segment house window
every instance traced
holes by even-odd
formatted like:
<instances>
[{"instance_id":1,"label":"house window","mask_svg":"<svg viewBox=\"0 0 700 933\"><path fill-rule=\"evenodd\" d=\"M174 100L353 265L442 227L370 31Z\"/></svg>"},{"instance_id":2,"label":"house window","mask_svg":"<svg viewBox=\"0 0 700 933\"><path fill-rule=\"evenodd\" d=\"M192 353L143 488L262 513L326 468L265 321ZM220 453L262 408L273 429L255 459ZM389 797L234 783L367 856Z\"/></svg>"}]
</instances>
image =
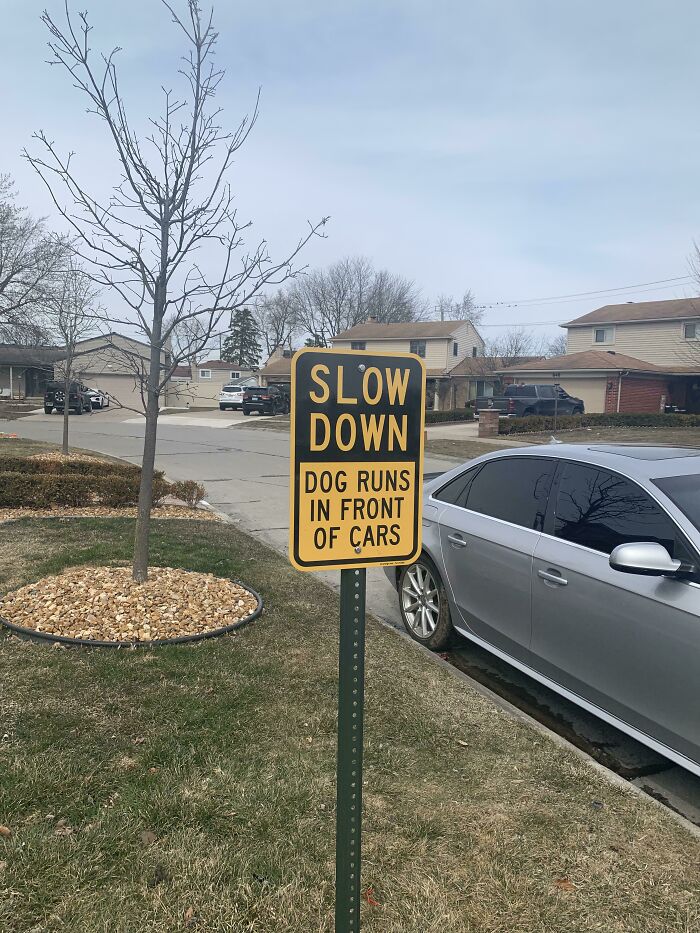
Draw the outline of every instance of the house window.
<instances>
[{"instance_id":1,"label":"house window","mask_svg":"<svg viewBox=\"0 0 700 933\"><path fill-rule=\"evenodd\" d=\"M234 380L240 379L240 372L236 371L231 371L230 374L230 378Z\"/></svg>"},{"instance_id":2,"label":"house window","mask_svg":"<svg viewBox=\"0 0 700 933\"><path fill-rule=\"evenodd\" d=\"M209 369L199 369L199 375L200 379L212 379L212 371Z\"/></svg>"},{"instance_id":3,"label":"house window","mask_svg":"<svg viewBox=\"0 0 700 933\"><path fill-rule=\"evenodd\" d=\"M683 326L683 335L684 339L688 340L692 340L697 339L698 335L698 327L697 323L685 323Z\"/></svg>"},{"instance_id":4,"label":"house window","mask_svg":"<svg viewBox=\"0 0 700 933\"><path fill-rule=\"evenodd\" d=\"M474 359L477 355L477 347L475 346L472 347L472 352L471 354Z\"/></svg>"},{"instance_id":5,"label":"house window","mask_svg":"<svg viewBox=\"0 0 700 933\"><path fill-rule=\"evenodd\" d=\"M594 328L593 337L593 342L597 344L612 344L614 341L614 327L602 327L600 328Z\"/></svg>"},{"instance_id":6,"label":"house window","mask_svg":"<svg viewBox=\"0 0 700 933\"><path fill-rule=\"evenodd\" d=\"M426 340L410 340L410 352L420 357L425 358L426 354Z\"/></svg>"},{"instance_id":7,"label":"house window","mask_svg":"<svg viewBox=\"0 0 700 933\"><path fill-rule=\"evenodd\" d=\"M458 342L453 340L452 349L453 356L458 356Z\"/></svg>"},{"instance_id":8,"label":"house window","mask_svg":"<svg viewBox=\"0 0 700 933\"><path fill-rule=\"evenodd\" d=\"M358 350L362 351L366 350L366 341L351 341L351 350Z\"/></svg>"}]
</instances>

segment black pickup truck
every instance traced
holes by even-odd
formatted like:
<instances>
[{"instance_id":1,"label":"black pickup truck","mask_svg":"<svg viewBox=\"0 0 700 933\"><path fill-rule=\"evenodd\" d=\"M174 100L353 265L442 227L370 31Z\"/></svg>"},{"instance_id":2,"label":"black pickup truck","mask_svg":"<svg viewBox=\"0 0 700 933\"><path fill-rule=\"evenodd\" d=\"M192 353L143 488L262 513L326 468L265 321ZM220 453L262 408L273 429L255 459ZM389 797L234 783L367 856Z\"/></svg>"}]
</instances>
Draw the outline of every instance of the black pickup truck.
<instances>
[{"instance_id":1,"label":"black pickup truck","mask_svg":"<svg viewBox=\"0 0 700 933\"><path fill-rule=\"evenodd\" d=\"M514 384L506 387L503 396L493 397L484 396L476 398L475 407L477 413L483 409L496 409L505 417L525 417L533 415L553 416L555 413L560 415L583 414L585 410L583 400L571 396L560 387L549 384Z\"/></svg>"}]
</instances>

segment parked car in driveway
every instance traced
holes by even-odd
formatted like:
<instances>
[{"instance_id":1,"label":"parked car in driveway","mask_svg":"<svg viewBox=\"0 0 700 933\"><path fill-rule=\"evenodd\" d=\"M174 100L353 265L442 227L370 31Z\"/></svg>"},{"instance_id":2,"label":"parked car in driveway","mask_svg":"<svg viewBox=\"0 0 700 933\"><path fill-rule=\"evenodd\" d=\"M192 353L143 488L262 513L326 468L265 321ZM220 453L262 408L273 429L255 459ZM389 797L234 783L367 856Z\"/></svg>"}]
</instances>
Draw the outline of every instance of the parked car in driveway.
<instances>
[{"instance_id":1,"label":"parked car in driveway","mask_svg":"<svg viewBox=\"0 0 700 933\"><path fill-rule=\"evenodd\" d=\"M476 411L488 408L497 410L507 417L525 417L535 415L552 416L556 413L562 415L583 414L585 410L584 402L580 398L572 397L559 386L550 384L513 384L505 387L503 396L479 396L474 403Z\"/></svg>"},{"instance_id":2,"label":"parked car in driveway","mask_svg":"<svg viewBox=\"0 0 700 933\"><path fill-rule=\"evenodd\" d=\"M86 386L78 382L71 382L69 388L68 409L76 414L81 414L92 411L92 403L89 395L90 389ZM54 410L63 413L65 401L65 384L61 381L52 381L47 383L44 395L44 412L49 415Z\"/></svg>"},{"instance_id":3,"label":"parked car in driveway","mask_svg":"<svg viewBox=\"0 0 700 933\"><path fill-rule=\"evenodd\" d=\"M242 405L243 415L248 416L253 411L263 414L288 414L290 410L290 403L289 396L280 387L272 385L265 387L249 387L245 389Z\"/></svg>"},{"instance_id":4,"label":"parked car in driveway","mask_svg":"<svg viewBox=\"0 0 700 933\"><path fill-rule=\"evenodd\" d=\"M559 693L700 776L700 449L660 447L552 445L497 452L464 465L425 483L423 513L423 553L413 565L385 570L398 592L404 626L413 638L435 651L445 648L455 630Z\"/></svg>"},{"instance_id":5,"label":"parked car in driveway","mask_svg":"<svg viewBox=\"0 0 700 933\"><path fill-rule=\"evenodd\" d=\"M88 397L90 398L92 409L97 409L101 410L108 407L110 403L110 398L108 394L100 389L89 389L87 392Z\"/></svg>"},{"instance_id":6,"label":"parked car in driveway","mask_svg":"<svg viewBox=\"0 0 700 933\"><path fill-rule=\"evenodd\" d=\"M220 410L237 410L242 408L243 397L246 387L238 384L230 384L223 387L218 398Z\"/></svg>"}]
</instances>

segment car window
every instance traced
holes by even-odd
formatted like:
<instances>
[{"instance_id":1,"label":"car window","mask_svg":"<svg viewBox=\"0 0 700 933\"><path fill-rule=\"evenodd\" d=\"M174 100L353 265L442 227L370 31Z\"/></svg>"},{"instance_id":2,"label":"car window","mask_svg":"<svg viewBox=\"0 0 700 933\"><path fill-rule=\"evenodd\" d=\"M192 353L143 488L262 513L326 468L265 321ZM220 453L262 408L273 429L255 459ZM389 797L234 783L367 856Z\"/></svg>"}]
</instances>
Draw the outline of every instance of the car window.
<instances>
[{"instance_id":1,"label":"car window","mask_svg":"<svg viewBox=\"0 0 700 933\"><path fill-rule=\"evenodd\" d=\"M466 507L466 495L468 487L481 466L481 465L466 471L448 483L439 490L433 494L432 498L450 504Z\"/></svg>"},{"instance_id":2,"label":"car window","mask_svg":"<svg viewBox=\"0 0 700 933\"><path fill-rule=\"evenodd\" d=\"M566 462L559 485L555 507L554 533L557 537L609 554L619 544L631 542L656 542L662 544L673 557L676 549L677 530L671 519L642 487L623 477L600 468Z\"/></svg>"},{"instance_id":3,"label":"car window","mask_svg":"<svg viewBox=\"0 0 700 933\"><path fill-rule=\"evenodd\" d=\"M553 386L549 386L545 385L540 387L539 392L539 396L542 398L555 398L555 391Z\"/></svg>"},{"instance_id":4,"label":"car window","mask_svg":"<svg viewBox=\"0 0 700 933\"><path fill-rule=\"evenodd\" d=\"M466 506L470 510L532 529L542 531L549 492L555 468L555 461L542 457L518 457L514 456L486 462L475 476L469 487Z\"/></svg>"}]
</instances>

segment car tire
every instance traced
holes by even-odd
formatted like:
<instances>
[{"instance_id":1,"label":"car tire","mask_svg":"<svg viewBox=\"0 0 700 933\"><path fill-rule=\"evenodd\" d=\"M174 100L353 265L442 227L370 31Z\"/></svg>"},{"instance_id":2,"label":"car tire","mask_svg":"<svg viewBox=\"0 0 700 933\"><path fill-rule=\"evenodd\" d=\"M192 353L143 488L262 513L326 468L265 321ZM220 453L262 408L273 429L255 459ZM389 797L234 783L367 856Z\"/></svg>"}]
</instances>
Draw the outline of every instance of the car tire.
<instances>
[{"instance_id":1,"label":"car tire","mask_svg":"<svg viewBox=\"0 0 700 933\"><path fill-rule=\"evenodd\" d=\"M219 407L220 411L225 411L226 409L224 405L222 404L220 404Z\"/></svg>"},{"instance_id":2,"label":"car tire","mask_svg":"<svg viewBox=\"0 0 700 933\"><path fill-rule=\"evenodd\" d=\"M245 416L249 416L251 412L247 410L244 409L243 411L243 415Z\"/></svg>"},{"instance_id":3,"label":"car tire","mask_svg":"<svg viewBox=\"0 0 700 933\"><path fill-rule=\"evenodd\" d=\"M414 563L401 568L398 580L399 605L403 623L409 635L418 642L433 651L444 650L451 642L454 634L446 591L436 566L426 554L422 553Z\"/></svg>"},{"instance_id":4,"label":"car tire","mask_svg":"<svg viewBox=\"0 0 700 933\"><path fill-rule=\"evenodd\" d=\"M572 415L583 415L583 411L584 410L579 407L578 408L574 408L572 411Z\"/></svg>"},{"instance_id":5,"label":"car tire","mask_svg":"<svg viewBox=\"0 0 700 933\"><path fill-rule=\"evenodd\" d=\"M53 409L52 407L44 406L44 410L45 414L49 415L52 413Z\"/></svg>"},{"instance_id":6,"label":"car tire","mask_svg":"<svg viewBox=\"0 0 700 933\"><path fill-rule=\"evenodd\" d=\"M523 411L523 417L533 416L534 415L534 411L532 408L528 408Z\"/></svg>"}]
</instances>

